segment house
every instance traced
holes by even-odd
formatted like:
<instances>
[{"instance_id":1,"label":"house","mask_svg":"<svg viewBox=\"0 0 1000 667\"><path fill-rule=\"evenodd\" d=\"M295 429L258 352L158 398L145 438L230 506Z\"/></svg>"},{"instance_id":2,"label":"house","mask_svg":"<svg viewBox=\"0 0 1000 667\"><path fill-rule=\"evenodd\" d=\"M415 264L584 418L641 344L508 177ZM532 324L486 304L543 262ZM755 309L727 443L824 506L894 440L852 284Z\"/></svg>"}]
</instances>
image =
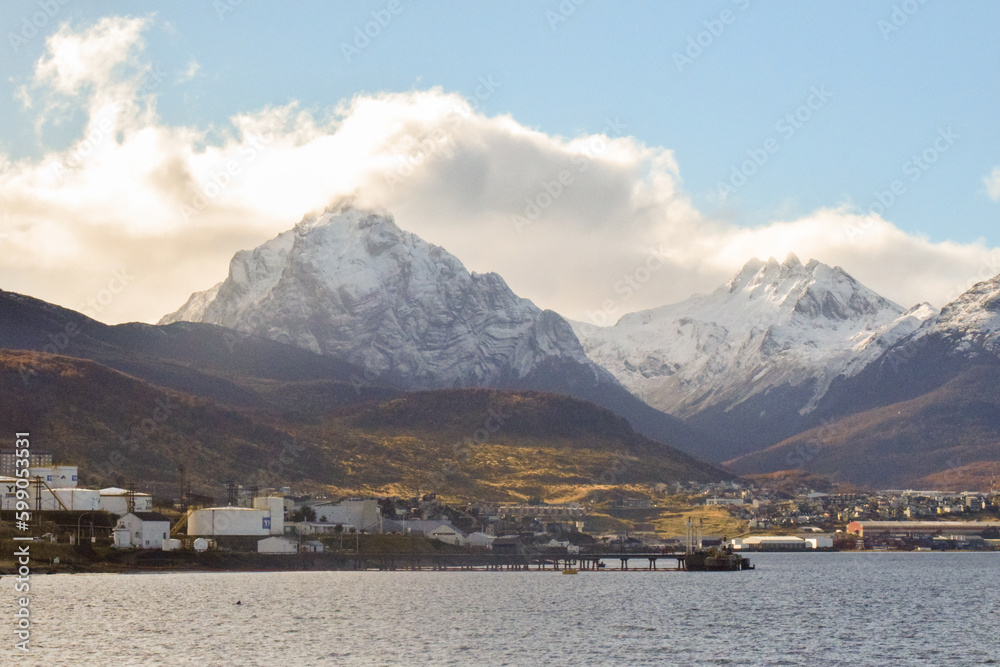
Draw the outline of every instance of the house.
<instances>
[{"instance_id":1,"label":"house","mask_svg":"<svg viewBox=\"0 0 1000 667\"><path fill-rule=\"evenodd\" d=\"M289 554L298 552L298 544L294 541L283 537L273 536L258 541L258 553L277 554Z\"/></svg>"},{"instance_id":2,"label":"house","mask_svg":"<svg viewBox=\"0 0 1000 667\"><path fill-rule=\"evenodd\" d=\"M115 529L115 546L120 548L129 547L137 547L147 549L161 549L165 540L169 540L170 522L168 518L156 512L133 512L125 515L119 519Z\"/></svg>"},{"instance_id":3,"label":"house","mask_svg":"<svg viewBox=\"0 0 1000 667\"><path fill-rule=\"evenodd\" d=\"M316 540L312 540L307 542L303 544L303 551L313 553L323 553L325 550L325 545L321 542Z\"/></svg>"},{"instance_id":4,"label":"house","mask_svg":"<svg viewBox=\"0 0 1000 667\"><path fill-rule=\"evenodd\" d=\"M518 555L524 553L524 547L518 538L514 536L497 537L492 544L493 553L505 555Z\"/></svg>"}]
</instances>

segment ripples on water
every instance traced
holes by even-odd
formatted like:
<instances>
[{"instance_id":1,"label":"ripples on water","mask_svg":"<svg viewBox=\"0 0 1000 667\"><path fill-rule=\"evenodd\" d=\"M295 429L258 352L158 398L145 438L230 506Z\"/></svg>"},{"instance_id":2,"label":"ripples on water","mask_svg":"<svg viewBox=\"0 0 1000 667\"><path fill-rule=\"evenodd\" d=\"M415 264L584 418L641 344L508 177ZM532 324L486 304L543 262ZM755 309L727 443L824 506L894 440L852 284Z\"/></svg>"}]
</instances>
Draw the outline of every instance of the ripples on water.
<instances>
[{"instance_id":1,"label":"ripples on water","mask_svg":"<svg viewBox=\"0 0 1000 667\"><path fill-rule=\"evenodd\" d=\"M30 659L17 664L74 665L607 665L970 665L1000 663L1000 553L832 554L762 554L753 556L756 571L725 573L643 572L586 572L570 577L553 572L341 572L114 575L48 575L35 578L32 592L33 648ZM2 618L11 632L2 631L4 656L12 655L13 581L5 576L0 584Z\"/></svg>"}]
</instances>

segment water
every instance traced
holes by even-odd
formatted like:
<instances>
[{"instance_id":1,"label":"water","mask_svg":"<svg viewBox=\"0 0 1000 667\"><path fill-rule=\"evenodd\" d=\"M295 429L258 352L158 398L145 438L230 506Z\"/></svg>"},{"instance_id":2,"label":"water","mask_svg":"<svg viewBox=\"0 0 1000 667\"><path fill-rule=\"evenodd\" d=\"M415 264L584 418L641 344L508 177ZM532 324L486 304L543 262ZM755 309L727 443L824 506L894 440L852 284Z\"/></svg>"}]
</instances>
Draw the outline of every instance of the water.
<instances>
[{"instance_id":1,"label":"water","mask_svg":"<svg viewBox=\"0 0 1000 667\"><path fill-rule=\"evenodd\" d=\"M0 583L0 639L4 664L84 665L99 664L152 665L774 665L969 665L1000 663L1000 553L755 554L756 571L716 573L654 572L584 572L572 577L550 572L392 572L196 573L133 575L51 575L35 577L32 590L33 646L31 655L12 661L13 580L5 575Z\"/></svg>"}]
</instances>

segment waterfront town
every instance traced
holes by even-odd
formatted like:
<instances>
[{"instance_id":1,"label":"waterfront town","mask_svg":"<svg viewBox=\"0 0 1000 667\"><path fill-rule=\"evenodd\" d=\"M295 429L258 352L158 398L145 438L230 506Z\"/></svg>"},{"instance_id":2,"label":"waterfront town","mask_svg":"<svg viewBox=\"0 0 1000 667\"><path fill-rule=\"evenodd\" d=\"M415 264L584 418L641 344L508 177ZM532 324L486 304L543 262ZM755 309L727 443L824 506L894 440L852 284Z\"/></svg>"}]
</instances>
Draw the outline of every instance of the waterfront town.
<instances>
[{"instance_id":1,"label":"waterfront town","mask_svg":"<svg viewBox=\"0 0 1000 667\"><path fill-rule=\"evenodd\" d=\"M1000 550L1000 495L995 492L916 490L841 493L818 491L800 483L778 489L737 482L659 485L642 494L633 489L612 489L585 502L547 503L536 497L521 503L447 502L431 491L414 497L328 497L297 493L290 487L271 489L246 488L234 482L226 484L224 500L188 493L180 498L157 498L130 488L87 489L78 485L78 467L54 463L50 455L32 455L26 501L41 532L36 541L91 549L99 545L118 551L255 552L260 554L351 553L378 548L371 536L397 536L396 550L408 551L407 538L457 553L542 553L569 557L582 553L676 553L713 547L727 551L887 550ZM4 533L10 533L18 498L12 458L0 452L0 511Z\"/></svg>"}]
</instances>

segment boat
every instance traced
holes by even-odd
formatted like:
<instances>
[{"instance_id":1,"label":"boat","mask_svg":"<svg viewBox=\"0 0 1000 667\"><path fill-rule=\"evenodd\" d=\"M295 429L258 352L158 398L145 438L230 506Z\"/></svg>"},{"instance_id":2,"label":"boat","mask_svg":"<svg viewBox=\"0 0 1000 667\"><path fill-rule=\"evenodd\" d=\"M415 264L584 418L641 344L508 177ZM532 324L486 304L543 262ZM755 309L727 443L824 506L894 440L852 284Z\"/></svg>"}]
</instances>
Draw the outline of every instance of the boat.
<instances>
[{"instance_id":1,"label":"boat","mask_svg":"<svg viewBox=\"0 0 1000 667\"><path fill-rule=\"evenodd\" d=\"M735 571L755 569L748 559L741 556L712 548L707 550L691 552L685 556L685 569L689 571Z\"/></svg>"},{"instance_id":2,"label":"boat","mask_svg":"<svg viewBox=\"0 0 1000 667\"><path fill-rule=\"evenodd\" d=\"M578 574L579 570L576 568L567 568L562 570L562 574Z\"/></svg>"}]
</instances>

